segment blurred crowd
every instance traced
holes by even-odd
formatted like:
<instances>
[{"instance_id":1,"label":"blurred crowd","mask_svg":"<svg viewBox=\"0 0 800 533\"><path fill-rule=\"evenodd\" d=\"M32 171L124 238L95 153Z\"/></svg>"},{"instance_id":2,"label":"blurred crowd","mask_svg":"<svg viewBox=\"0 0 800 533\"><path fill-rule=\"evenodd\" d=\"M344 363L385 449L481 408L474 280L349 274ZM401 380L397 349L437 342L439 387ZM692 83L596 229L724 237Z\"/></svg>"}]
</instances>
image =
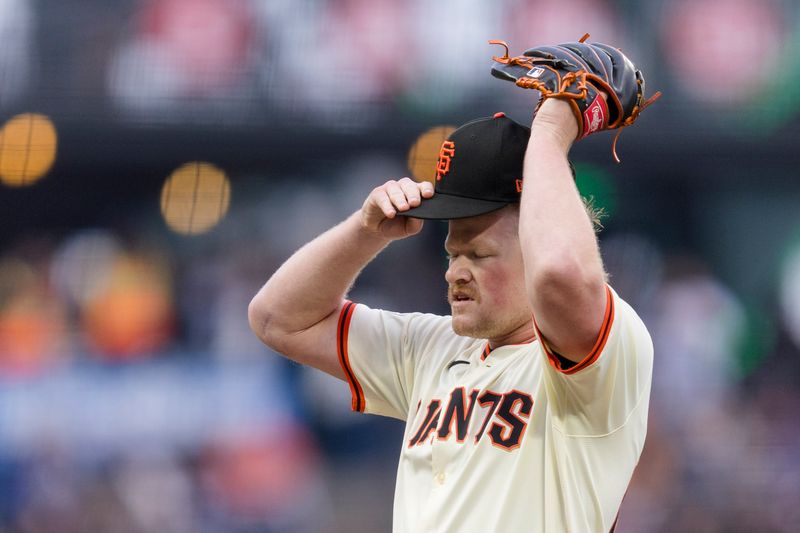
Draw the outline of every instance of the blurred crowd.
<instances>
[{"instance_id":1,"label":"blurred crowd","mask_svg":"<svg viewBox=\"0 0 800 533\"><path fill-rule=\"evenodd\" d=\"M536 44L576 40L588 30L594 40L620 46L631 58L648 66L648 85L677 94L687 109L722 113L725 121L747 119L763 129L788 120L783 112L800 108L787 92L800 77L800 64L794 51L800 30L800 14L795 3L783 0L562 0L556 4L543 0L500 0L489 3L478 0L407 1L383 0L89 0L77 5L51 0L35 4L22 0L0 1L0 104L14 106L40 100L72 120L110 116L141 124L246 124L256 117L273 123L288 119L340 131L374 126L396 109L410 115L456 111L497 86L488 75L475 76L475 65L486 66L493 52L487 39L506 39L515 55ZM695 81L707 75L716 81L709 86ZM758 69L741 68L742 63L758 61Z\"/></svg>"},{"instance_id":2,"label":"blurred crowd","mask_svg":"<svg viewBox=\"0 0 800 533\"><path fill-rule=\"evenodd\" d=\"M137 232L122 228L78 230L59 237L25 237L2 255L0 302L0 520L7 531L143 532L184 531L376 531L389 529L394 472L402 428L395 422L350 413L347 385L286 362L261 345L249 331L245 311L250 297L291 250L353 211L379 175L395 175L403 170L389 158L341 168L337 190L270 185L237 206L215 230L199 241L176 237L161 226ZM760 335L740 298L705 266L700 256L670 254L649 238L620 229L601 232L605 260L615 289L638 309L653 333L656 353L649 433L645 451L622 509L619 531L793 531L800 522L800 453L800 390L798 348L784 327ZM369 267L351 294L355 300L389 309L447 312L443 286L443 224L429 223L421 237L397 243Z\"/></svg>"},{"instance_id":3,"label":"blurred crowd","mask_svg":"<svg viewBox=\"0 0 800 533\"><path fill-rule=\"evenodd\" d=\"M351 413L347 384L288 362L260 344L247 326L247 302L291 251L357 209L369 190L386 179L404 176L410 132L502 109L529 119L532 100L509 85L504 93L485 71L492 51L485 40L505 37L515 53L540 42L591 38L615 43L647 67L648 84L666 95L626 137L625 160L602 187L596 145L577 152L578 182L611 213L600 236L611 285L641 313L653 336L656 354L648 441L621 510L619 532L792 532L800 529L800 246L793 240L800 189L784 171L795 171L785 134L800 109L795 89L800 78L800 7L780 0L612 0L394 1L126 0L81 2L0 0L0 113L43 112L56 124L48 153L57 159L50 175L30 176L31 126L12 147L0 129L0 429L0 532L27 533L204 533L373 532L390 530L394 479L402 432L399 422ZM393 245L365 270L350 297L377 308L446 313L442 224L428 223L420 236ZM228 162L224 219L206 233L189 237L171 231L155 209L158 185L147 173L184 163L188 157ZM8 180L10 153L25 163L21 180Z\"/></svg>"}]
</instances>

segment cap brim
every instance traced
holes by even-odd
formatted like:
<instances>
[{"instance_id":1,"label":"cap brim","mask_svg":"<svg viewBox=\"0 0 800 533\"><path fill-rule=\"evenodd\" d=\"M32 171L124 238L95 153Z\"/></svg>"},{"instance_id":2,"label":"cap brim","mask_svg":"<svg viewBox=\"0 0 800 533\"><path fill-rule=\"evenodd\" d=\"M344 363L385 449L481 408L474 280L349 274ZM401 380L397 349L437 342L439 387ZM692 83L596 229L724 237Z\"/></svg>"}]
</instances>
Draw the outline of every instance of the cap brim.
<instances>
[{"instance_id":1,"label":"cap brim","mask_svg":"<svg viewBox=\"0 0 800 533\"><path fill-rule=\"evenodd\" d=\"M437 193L431 198L422 200L421 205L398 214L405 216L423 219L435 219L444 220L464 218L481 215L501 208L510 204L506 202L486 200L450 195L443 193Z\"/></svg>"}]
</instances>

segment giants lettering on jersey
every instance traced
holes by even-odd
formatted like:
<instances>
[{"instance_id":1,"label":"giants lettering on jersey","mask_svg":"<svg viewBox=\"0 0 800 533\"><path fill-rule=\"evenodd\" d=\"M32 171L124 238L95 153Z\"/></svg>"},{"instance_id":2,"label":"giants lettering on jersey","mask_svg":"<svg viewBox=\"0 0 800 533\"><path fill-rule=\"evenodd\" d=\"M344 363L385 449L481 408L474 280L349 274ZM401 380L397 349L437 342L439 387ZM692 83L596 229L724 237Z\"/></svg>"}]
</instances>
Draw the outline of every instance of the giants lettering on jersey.
<instances>
[{"instance_id":1,"label":"giants lettering on jersey","mask_svg":"<svg viewBox=\"0 0 800 533\"><path fill-rule=\"evenodd\" d=\"M458 387L451 392L444 408L440 399L432 399L427 406L421 422L408 443L409 447L422 445L435 439L442 440L454 439L461 444L471 435L476 443L486 434L492 444L507 451L511 451L519 447L528 424L533 405L533 399L529 394L515 390L504 393L498 393L488 390L482 392L474 388L468 395L463 387Z\"/></svg>"}]
</instances>

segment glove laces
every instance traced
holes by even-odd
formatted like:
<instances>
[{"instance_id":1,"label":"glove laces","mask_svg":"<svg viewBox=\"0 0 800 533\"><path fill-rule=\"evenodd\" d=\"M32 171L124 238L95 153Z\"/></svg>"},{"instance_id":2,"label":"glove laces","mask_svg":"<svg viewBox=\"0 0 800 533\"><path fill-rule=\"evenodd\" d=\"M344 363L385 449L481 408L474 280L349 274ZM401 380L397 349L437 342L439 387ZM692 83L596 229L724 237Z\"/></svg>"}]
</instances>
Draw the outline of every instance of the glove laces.
<instances>
[{"instance_id":1,"label":"glove laces","mask_svg":"<svg viewBox=\"0 0 800 533\"><path fill-rule=\"evenodd\" d=\"M661 91L657 91L640 105L642 106L637 105L634 107L629 117L626 118L619 127L612 143L612 154L616 163L621 163L616 150L616 146L623 129L633 124L643 110L648 107L662 96ZM641 85L641 80L639 80L639 84Z\"/></svg>"}]
</instances>

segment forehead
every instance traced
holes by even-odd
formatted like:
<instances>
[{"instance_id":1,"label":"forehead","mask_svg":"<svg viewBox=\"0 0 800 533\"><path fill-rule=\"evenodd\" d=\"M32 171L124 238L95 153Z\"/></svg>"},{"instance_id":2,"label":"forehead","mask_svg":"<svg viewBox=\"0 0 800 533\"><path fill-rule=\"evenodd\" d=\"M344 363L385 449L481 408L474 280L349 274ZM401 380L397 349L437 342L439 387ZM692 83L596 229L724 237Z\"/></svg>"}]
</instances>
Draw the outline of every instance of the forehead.
<instances>
[{"instance_id":1,"label":"forehead","mask_svg":"<svg viewBox=\"0 0 800 533\"><path fill-rule=\"evenodd\" d=\"M508 239L516 239L518 218L511 209L501 209L483 215L462 219L450 220L448 233L445 243L445 247L450 248L463 245L487 242L502 242Z\"/></svg>"}]
</instances>

